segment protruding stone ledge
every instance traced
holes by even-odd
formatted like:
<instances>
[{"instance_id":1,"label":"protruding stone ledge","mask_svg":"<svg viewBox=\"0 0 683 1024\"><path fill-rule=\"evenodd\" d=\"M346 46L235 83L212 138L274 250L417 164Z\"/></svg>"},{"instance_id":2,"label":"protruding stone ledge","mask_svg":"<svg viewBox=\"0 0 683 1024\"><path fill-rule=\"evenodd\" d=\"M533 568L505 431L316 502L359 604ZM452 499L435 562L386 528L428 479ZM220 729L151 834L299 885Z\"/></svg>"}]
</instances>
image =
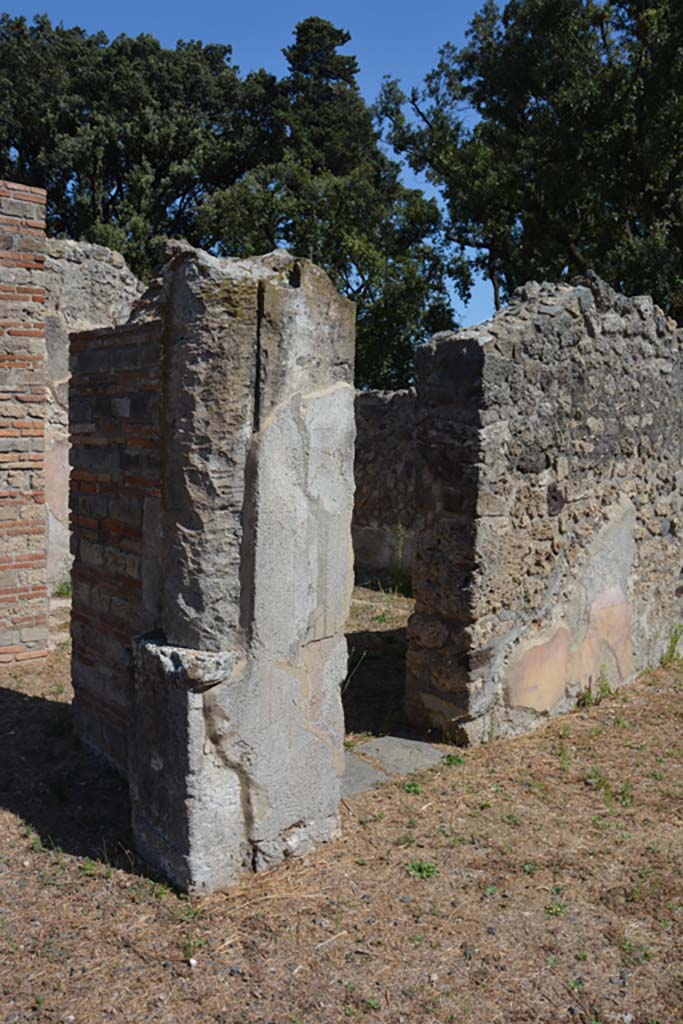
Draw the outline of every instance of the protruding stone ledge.
<instances>
[{"instance_id":1,"label":"protruding stone ledge","mask_svg":"<svg viewBox=\"0 0 683 1024\"><path fill-rule=\"evenodd\" d=\"M128 772L130 788L133 831L137 850L145 860L183 889L206 890L224 887L235 881L250 861L251 851L244 819L245 802L243 773L248 771L248 755L231 766L218 756L208 728L204 697L208 691L244 677L245 660L243 652L202 652L165 644L159 633L137 638L133 652L134 667L129 717Z\"/></svg>"}]
</instances>

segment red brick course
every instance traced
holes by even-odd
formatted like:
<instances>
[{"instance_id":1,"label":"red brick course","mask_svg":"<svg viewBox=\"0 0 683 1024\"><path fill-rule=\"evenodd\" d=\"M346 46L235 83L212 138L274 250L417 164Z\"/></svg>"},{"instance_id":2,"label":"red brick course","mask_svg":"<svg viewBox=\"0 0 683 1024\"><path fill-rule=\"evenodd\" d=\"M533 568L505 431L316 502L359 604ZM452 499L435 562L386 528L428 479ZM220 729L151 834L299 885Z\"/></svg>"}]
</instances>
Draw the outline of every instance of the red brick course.
<instances>
[{"instance_id":1,"label":"red brick course","mask_svg":"<svg viewBox=\"0 0 683 1024\"><path fill-rule=\"evenodd\" d=\"M41 313L46 298L43 277L45 241L45 190L0 181L0 665L42 657L46 654L48 635L48 596L46 574L46 526L43 477L45 402L45 331Z\"/></svg>"},{"instance_id":2,"label":"red brick course","mask_svg":"<svg viewBox=\"0 0 683 1024\"><path fill-rule=\"evenodd\" d=\"M70 515L73 562L72 575L72 676L81 735L121 770L126 771L126 725L129 694L131 643L136 635L156 625L156 612L143 592L142 579L145 560L160 542L153 509L161 495L160 395L162 348L161 325L155 321L71 335L70 433L71 439Z\"/></svg>"}]
</instances>

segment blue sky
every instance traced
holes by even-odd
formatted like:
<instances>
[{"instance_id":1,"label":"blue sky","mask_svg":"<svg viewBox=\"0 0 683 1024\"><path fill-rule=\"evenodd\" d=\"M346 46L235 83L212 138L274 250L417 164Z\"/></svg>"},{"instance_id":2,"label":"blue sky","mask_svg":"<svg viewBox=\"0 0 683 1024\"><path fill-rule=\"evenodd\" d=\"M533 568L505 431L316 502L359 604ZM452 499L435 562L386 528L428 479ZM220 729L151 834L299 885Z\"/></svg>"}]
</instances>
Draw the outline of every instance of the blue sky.
<instances>
[{"instance_id":1,"label":"blue sky","mask_svg":"<svg viewBox=\"0 0 683 1024\"><path fill-rule=\"evenodd\" d=\"M277 74L286 68L280 49L290 43L295 24L311 15L327 18L353 35L348 50L357 56L361 70L359 84L368 102L376 99L384 74L398 78L406 90L420 83L435 64L439 47L447 41L461 44L470 19L484 0L392 0L347 0L343 2L305 2L294 0L288 2L191 0L171 0L151 2L120 0L101 5L81 0L40 0L36 3L3 3L2 10L31 19L37 13L47 13L53 22L82 26L89 31L104 30L108 35L150 33L170 47L180 38L231 44L234 62L245 72L262 66ZM492 310L490 285L478 283L468 309L457 308L462 323L474 323L487 318Z\"/></svg>"}]
</instances>

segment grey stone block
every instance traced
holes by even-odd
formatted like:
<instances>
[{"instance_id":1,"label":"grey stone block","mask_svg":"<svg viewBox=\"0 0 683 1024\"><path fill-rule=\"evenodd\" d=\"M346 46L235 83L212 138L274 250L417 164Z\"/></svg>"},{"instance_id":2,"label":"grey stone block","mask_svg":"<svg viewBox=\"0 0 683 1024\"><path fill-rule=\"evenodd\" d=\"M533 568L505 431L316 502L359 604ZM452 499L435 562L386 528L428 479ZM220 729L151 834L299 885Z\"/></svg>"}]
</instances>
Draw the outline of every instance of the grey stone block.
<instances>
[{"instance_id":1,"label":"grey stone block","mask_svg":"<svg viewBox=\"0 0 683 1024\"><path fill-rule=\"evenodd\" d=\"M361 758L354 753L347 751L345 755L344 773L341 785L341 797L349 797L359 793L369 791L389 781L389 776Z\"/></svg>"},{"instance_id":2,"label":"grey stone block","mask_svg":"<svg viewBox=\"0 0 683 1024\"><path fill-rule=\"evenodd\" d=\"M376 759L389 774L408 775L416 771L434 766L442 761L443 752L429 743L407 738L390 736L385 736L361 743L357 746L357 750Z\"/></svg>"}]
</instances>

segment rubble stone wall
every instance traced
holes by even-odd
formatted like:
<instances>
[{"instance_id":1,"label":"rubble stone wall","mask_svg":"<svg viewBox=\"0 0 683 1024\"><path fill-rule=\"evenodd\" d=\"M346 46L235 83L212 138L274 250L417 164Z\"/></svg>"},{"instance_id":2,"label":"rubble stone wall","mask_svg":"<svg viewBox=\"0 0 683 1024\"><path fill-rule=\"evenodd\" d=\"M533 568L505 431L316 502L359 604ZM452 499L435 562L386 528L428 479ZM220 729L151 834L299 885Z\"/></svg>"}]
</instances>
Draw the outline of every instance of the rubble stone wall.
<instances>
[{"instance_id":1,"label":"rubble stone wall","mask_svg":"<svg viewBox=\"0 0 683 1024\"><path fill-rule=\"evenodd\" d=\"M592 276L574 287L531 284L517 293L513 305L479 328L438 336L418 354L417 433L422 466L417 491L425 526L419 538L414 579L417 607L409 625L407 711L412 721L469 742L528 728L552 714L571 707L585 690L623 685L675 644L683 617L683 335L647 297L624 298Z\"/></svg>"},{"instance_id":2,"label":"rubble stone wall","mask_svg":"<svg viewBox=\"0 0 683 1024\"><path fill-rule=\"evenodd\" d=\"M416 458L415 423L415 391L408 390L393 392L370 391L357 393L356 400L355 500L353 518L353 540L356 565L361 574L385 573L410 574L414 558L415 532L417 528L415 498Z\"/></svg>"},{"instance_id":3,"label":"rubble stone wall","mask_svg":"<svg viewBox=\"0 0 683 1024\"><path fill-rule=\"evenodd\" d=\"M114 326L126 322L136 301L143 291L143 286L131 272L120 254L95 244L58 239L47 239L45 266L47 366L47 405L45 449L45 488L48 536L48 584L53 589L68 578L70 563L68 505L68 422L69 332Z\"/></svg>"},{"instance_id":4,"label":"rubble stone wall","mask_svg":"<svg viewBox=\"0 0 683 1024\"><path fill-rule=\"evenodd\" d=\"M249 260L221 260L181 245L165 270L161 287L142 302L135 322L109 331L72 335L72 512L74 531L74 690L83 737L128 773L136 844L140 854L184 888L206 890L228 885L245 869L260 870L336 835L343 755L343 719L339 689L348 669L344 630L351 595L354 410L354 310L318 268L280 252Z\"/></svg>"},{"instance_id":5,"label":"rubble stone wall","mask_svg":"<svg viewBox=\"0 0 683 1024\"><path fill-rule=\"evenodd\" d=\"M43 657L46 653L48 628L44 486L45 372L45 196L44 190L0 181L0 664Z\"/></svg>"}]
</instances>

